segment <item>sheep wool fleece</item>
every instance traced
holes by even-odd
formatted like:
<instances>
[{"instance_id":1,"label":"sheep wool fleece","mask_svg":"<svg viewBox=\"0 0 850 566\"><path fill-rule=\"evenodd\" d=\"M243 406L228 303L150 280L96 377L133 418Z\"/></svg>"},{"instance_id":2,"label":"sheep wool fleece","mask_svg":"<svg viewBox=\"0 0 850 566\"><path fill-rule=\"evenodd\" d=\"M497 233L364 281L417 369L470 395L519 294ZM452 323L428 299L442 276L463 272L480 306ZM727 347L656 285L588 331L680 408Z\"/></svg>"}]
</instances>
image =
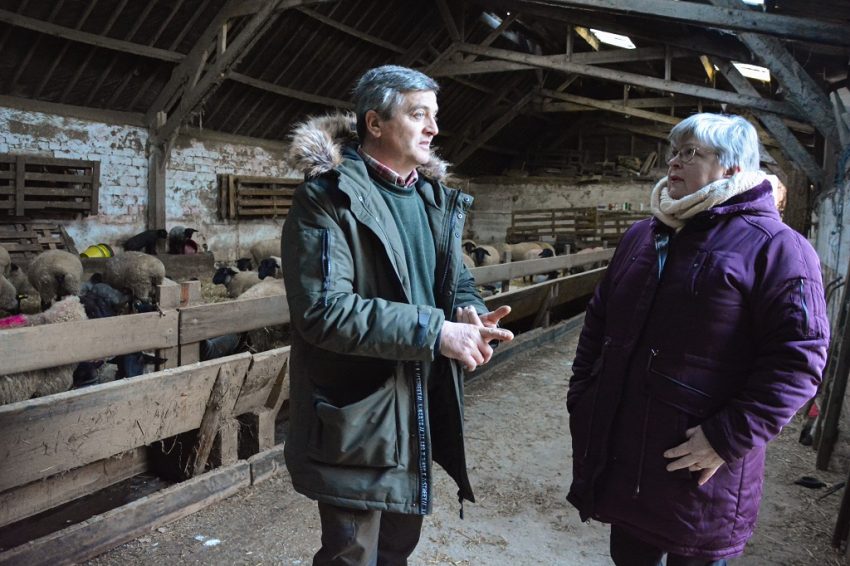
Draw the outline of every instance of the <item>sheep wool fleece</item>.
<instances>
[{"instance_id":1,"label":"sheep wool fleece","mask_svg":"<svg viewBox=\"0 0 850 566\"><path fill-rule=\"evenodd\" d=\"M450 319L455 306L472 306L480 313L487 311L463 262L460 247L463 226L472 198L439 182L446 167L436 159L419 169L420 178L414 186L424 205L436 260L433 283L434 305L416 304L402 240L396 221L356 151L357 143L353 115L337 115L312 119L299 127L292 138L291 163L305 174L305 183L299 186L282 232L282 256L293 259L284 263L283 272L293 332L290 366L290 432L285 449L286 462L295 490L313 499L336 506L411 514L428 514L432 504L432 461L440 464L457 483L459 499L474 500L467 474L463 438L463 382L459 363L433 353L444 320Z\"/></svg>"},{"instance_id":2,"label":"sheep wool fleece","mask_svg":"<svg viewBox=\"0 0 850 566\"><path fill-rule=\"evenodd\" d=\"M589 305L575 357L567 399L573 452L573 481L568 497L584 520L590 517L618 525L639 539L672 553L715 560L739 555L753 531L761 498L766 445L816 391L824 368L829 332L817 254L803 237L781 222L774 204L770 181L766 181L689 219L678 233L655 218L638 222L627 231ZM698 474L685 469L668 472L663 452L687 441L685 430L699 425L724 463L706 484L698 486Z\"/></svg>"}]
</instances>

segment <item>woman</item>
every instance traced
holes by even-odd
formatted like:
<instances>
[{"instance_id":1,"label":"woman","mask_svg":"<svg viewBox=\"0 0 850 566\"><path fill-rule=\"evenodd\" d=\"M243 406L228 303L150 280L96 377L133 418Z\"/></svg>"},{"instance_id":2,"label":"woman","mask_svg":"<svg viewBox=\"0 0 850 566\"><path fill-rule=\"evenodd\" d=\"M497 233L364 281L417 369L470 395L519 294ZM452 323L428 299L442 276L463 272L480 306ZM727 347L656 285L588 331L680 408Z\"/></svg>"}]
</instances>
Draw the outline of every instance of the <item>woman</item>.
<instances>
[{"instance_id":1,"label":"woman","mask_svg":"<svg viewBox=\"0 0 850 566\"><path fill-rule=\"evenodd\" d=\"M828 330L818 258L807 240L780 221L773 194L776 178L760 172L756 129L741 117L702 113L681 121L670 133L671 150L667 176L656 185L650 198L654 218L639 222L626 233L590 303L574 361L567 402L573 446L573 482L567 499L579 509L582 520L593 518L611 524L611 556L617 565L658 565L666 553L668 566L724 564L726 558L740 555L753 531L762 490L765 446L815 392L825 363Z\"/></svg>"}]
</instances>

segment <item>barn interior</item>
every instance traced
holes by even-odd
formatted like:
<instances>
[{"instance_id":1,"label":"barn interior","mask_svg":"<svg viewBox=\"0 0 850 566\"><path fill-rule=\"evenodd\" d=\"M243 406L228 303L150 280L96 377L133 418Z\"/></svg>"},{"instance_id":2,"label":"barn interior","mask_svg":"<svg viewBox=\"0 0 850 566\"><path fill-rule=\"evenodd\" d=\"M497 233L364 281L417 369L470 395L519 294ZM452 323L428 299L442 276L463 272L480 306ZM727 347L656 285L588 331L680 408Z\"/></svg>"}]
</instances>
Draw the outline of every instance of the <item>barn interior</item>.
<instances>
[{"instance_id":1,"label":"barn interior","mask_svg":"<svg viewBox=\"0 0 850 566\"><path fill-rule=\"evenodd\" d=\"M818 466L847 469L850 446L837 440L850 429L845 392L850 363L845 316L850 237L842 214L850 175L850 5L844 0L821 0L815 4L789 0L477 0L418 2L410 0L186 0L135 2L124 0L0 0L0 243L23 268L46 249L61 249L82 255L87 274L98 269L133 236L147 230L195 229L190 247L170 254L164 238L155 245L173 283L161 290L160 311L135 315L140 322L130 335L115 321L86 326L87 344L74 343L63 333L0 330L0 355L7 372L43 369L47 350L55 366L142 348L171 354L158 368L176 371L200 360L199 344L219 331L244 332L289 321L285 299L258 299L247 317L220 294L218 311L203 311L202 288L192 278L210 279L217 268L248 256L257 242L279 238L300 175L288 165L289 136L295 126L311 116L352 111L351 88L364 70L393 63L421 70L440 82L438 153L451 164L450 184L476 197L463 237L482 244L546 241L559 255L533 267L481 267L479 281L508 292L510 279L560 269L578 279L568 285L528 291L515 280L516 298L491 297L489 305L513 304L522 330L544 327L579 312L603 270L576 273L609 258L620 236L634 222L650 216L649 191L666 174L669 129L695 112L717 112L744 115L759 131L762 169L777 176L787 190L783 221L812 241L821 260L834 338L816 442ZM21 522L159 465L147 451L149 436L129 438L121 447L71 456L59 450L13 471L11 458L0 464L0 534L14 526L18 544ZM274 445L274 420L286 400L282 393L288 353L264 354L256 349L230 362L255 389L230 402L251 414L256 453ZM185 476L199 476L226 461L225 434L214 428L215 447L196 430L212 426L205 398L218 392L219 366L210 365L190 378L200 383L201 408L161 438L188 434L203 457L177 463ZM56 414L49 400L31 400L0 407L0 421L20 428L29 403L41 402L35 414ZM836 522L836 546L846 545L850 526L850 498ZM122 469L107 478L94 469L124 453ZM58 553L55 542L26 547L43 561ZM78 550L78 559L109 548L115 538ZM54 482L56 496L36 495L44 482ZM86 468L91 487L68 477ZM6 453L27 453L10 435ZM160 395L176 394L179 375L173 381ZM7 543L0 555L25 556ZM576 251L591 252L581 260L565 259ZM55 342L68 350L56 356Z\"/></svg>"}]
</instances>

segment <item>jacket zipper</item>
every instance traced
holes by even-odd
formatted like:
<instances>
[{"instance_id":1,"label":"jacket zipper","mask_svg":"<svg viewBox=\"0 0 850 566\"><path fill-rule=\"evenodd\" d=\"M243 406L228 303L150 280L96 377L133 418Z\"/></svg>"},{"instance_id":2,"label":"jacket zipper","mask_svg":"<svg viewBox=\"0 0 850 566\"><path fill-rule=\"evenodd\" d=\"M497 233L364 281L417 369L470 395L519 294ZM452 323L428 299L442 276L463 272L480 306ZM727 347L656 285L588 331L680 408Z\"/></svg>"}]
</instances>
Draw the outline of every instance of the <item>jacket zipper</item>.
<instances>
[{"instance_id":1,"label":"jacket zipper","mask_svg":"<svg viewBox=\"0 0 850 566\"><path fill-rule=\"evenodd\" d=\"M426 441L426 429L424 409L424 395L422 379L422 361L415 362L414 381L417 427L417 439L419 450L418 464L419 466L418 481L419 514L426 515L430 504L428 457L428 449Z\"/></svg>"},{"instance_id":2,"label":"jacket zipper","mask_svg":"<svg viewBox=\"0 0 850 566\"><path fill-rule=\"evenodd\" d=\"M331 252L333 235L329 229L325 229L323 234L322 249L323 282L322 285L322 301L324 306L328 306L328 295L331 287L332 277Z\"/></svg>"},{"instance_id":3,"label":"jacket zipper","mask_svg":"<svg viewBox=\"0 0 850 566\"><path fill-rule=\"evenodd\" d=\"M456 190L452 193L451 200L448 204L447 210L450 211L444 225L444 229L446 233L446 238L444 238L446 253L446 258L443 270L442 279L440 286L441 294L445 294L450 261L451 257L450 251L451 249L451 238L455 228L456 221L455 217L456 213L455 210L457 201L460 195ZM453 304L448 308L451 310Z\"/></svg>"},{"instance_id":4,"label":"jacket zipper","mask_svg":"<svg viewBox=\"0 0 850 566\"><path fill-rule=\"evenodd\" d=\"M803 278L799 278L799 284L801 307L804 319L804 334L807 335L809 334L809 314L808 307L806 302L805 293L805 282Z\"/></svg>"},{"instance_id":5,"label":"jacket zipper","mask_svg":"<svg viewBox=\"0 0 850 566\"><path fill-rule=\"evenodd\" d=\"M636 498L640 493L645 456L647 430L651 404L651 396L648 396L645 402L645 406L641 437L641 443L638 461L638 468L636 481L632 496ZM659 351L655 349L650 349L650 355L647 366L647 373L654 359L658 355Z\"/></svg>"}]
</instances>

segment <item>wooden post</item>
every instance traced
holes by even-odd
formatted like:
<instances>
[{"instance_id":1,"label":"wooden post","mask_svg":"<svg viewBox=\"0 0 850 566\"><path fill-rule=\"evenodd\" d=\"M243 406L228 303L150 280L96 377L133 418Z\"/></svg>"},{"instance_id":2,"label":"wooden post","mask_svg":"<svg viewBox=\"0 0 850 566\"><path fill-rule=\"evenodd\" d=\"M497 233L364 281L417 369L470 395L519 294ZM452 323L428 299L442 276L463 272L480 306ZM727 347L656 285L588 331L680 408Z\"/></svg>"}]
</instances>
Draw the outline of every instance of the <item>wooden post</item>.
<instances>
[{"instance_id":1,"label":"wooden post","mask_svg":"<svg viewBox=\"0 0 850 566\"><path fill-rule=\"evenodd\" d=\"M226 363L219 368L218 375L207 403L207 407L198 432L198 437L194 452L194 459L189 472L190 477L204 472L216 435L220 434L222 427L228 436L235 434L228 426L224 426L224 421L230 413L237 399L247 368L243 369ZM231 440L235 449L235 437L223 441L226 446Z\"/></svg>"}]
</instances>

